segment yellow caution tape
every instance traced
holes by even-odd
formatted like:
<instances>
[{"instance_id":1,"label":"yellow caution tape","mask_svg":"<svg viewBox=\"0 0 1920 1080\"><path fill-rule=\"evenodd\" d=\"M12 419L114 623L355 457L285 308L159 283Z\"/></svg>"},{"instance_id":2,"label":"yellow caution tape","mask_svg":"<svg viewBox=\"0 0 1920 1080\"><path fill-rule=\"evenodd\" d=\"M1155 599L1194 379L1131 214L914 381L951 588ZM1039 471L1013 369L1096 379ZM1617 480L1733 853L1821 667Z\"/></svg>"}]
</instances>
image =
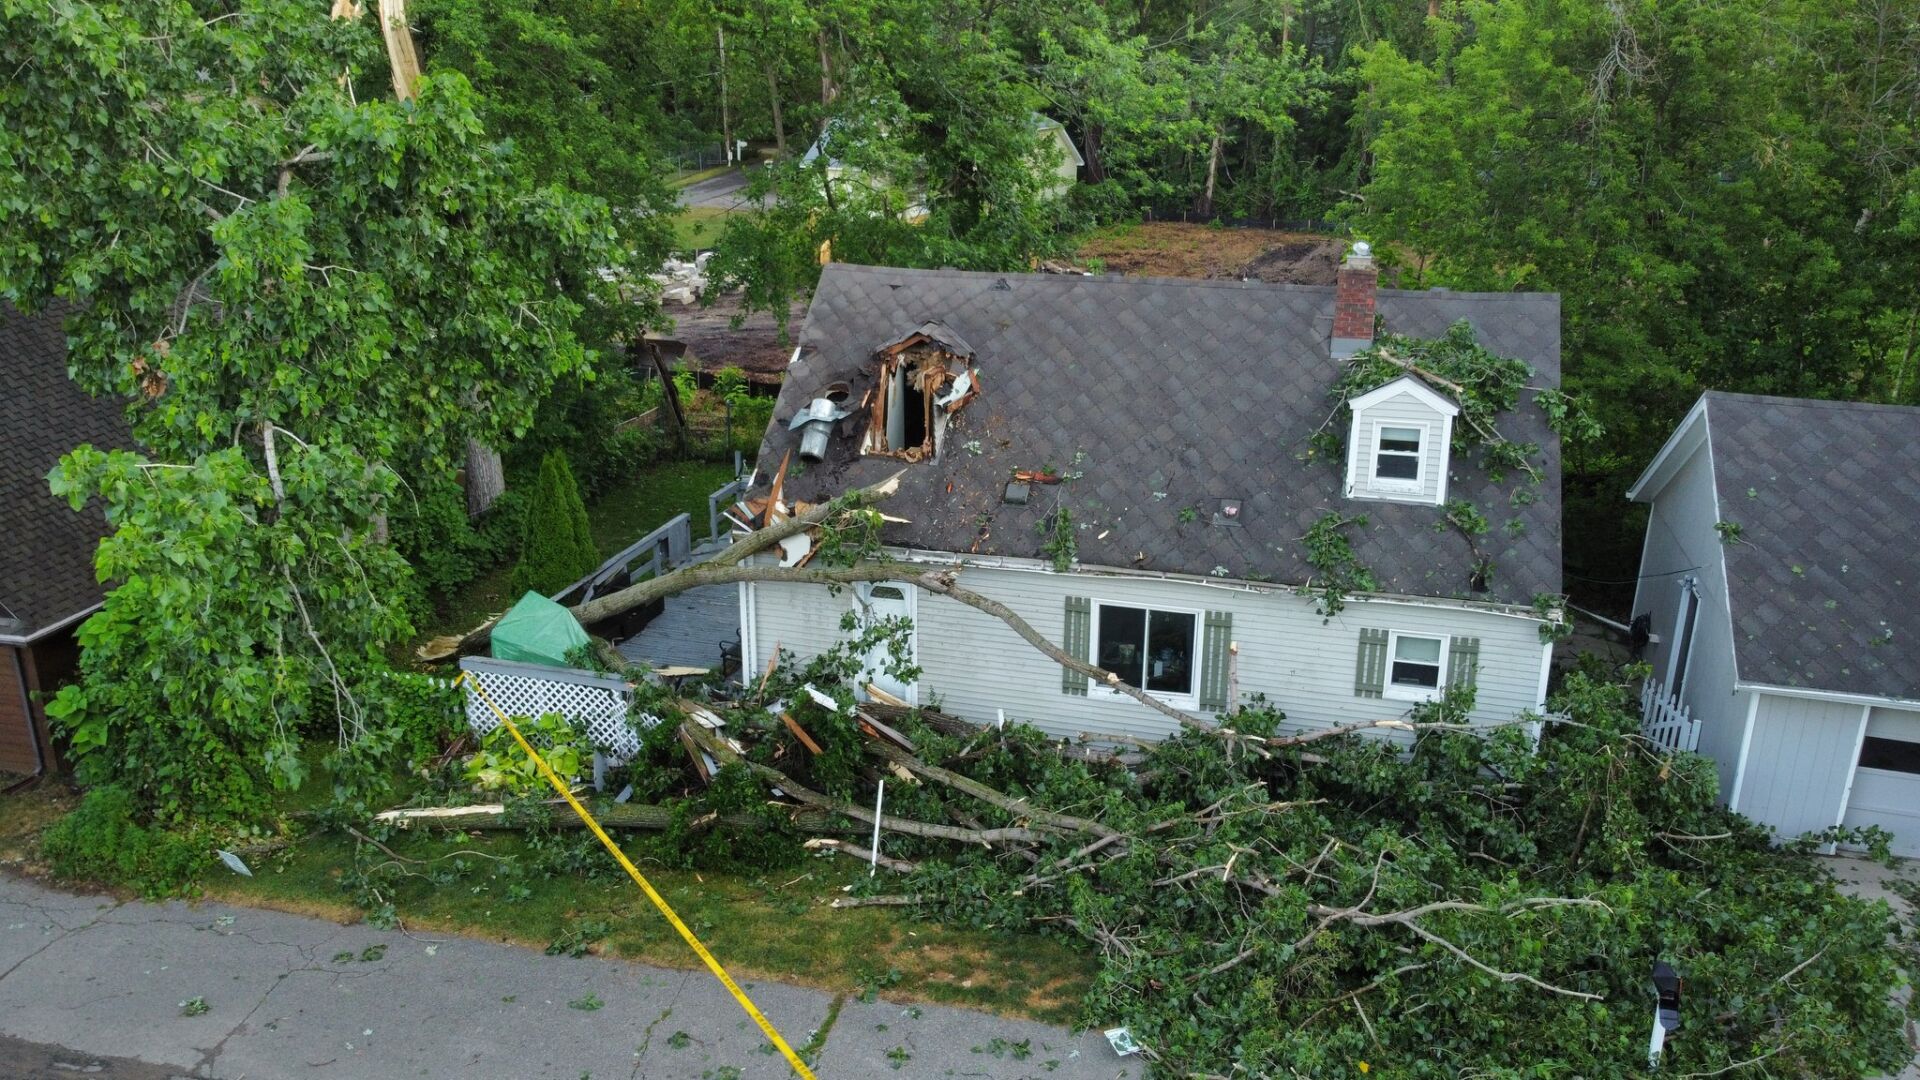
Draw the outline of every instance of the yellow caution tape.
<instances>
[{"instance_id":1,"label":"yellow caution tape","mask_svg":"<svg viewBox=\"0 0 1920 1080\"><path fill-rule=\"evenodd\" d=\"M747 1013L802 1080L815 1080L814 1074L702 943L615 843L524 736L513 722L495 703L480 683L463 672L454 683L467 682L495 714L520 746L532 759L540 772L602 843L711 972Z\"/></svg>"}]
</instances>

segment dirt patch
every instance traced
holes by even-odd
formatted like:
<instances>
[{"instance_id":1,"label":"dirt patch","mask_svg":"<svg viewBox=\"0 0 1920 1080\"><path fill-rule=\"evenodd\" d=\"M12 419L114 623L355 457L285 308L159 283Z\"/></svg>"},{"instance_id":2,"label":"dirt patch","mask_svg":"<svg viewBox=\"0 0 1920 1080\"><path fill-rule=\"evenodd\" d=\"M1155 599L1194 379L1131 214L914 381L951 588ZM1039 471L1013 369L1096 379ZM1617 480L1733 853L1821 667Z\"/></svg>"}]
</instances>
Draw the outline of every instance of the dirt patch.
<instances>
[{"instance_id":1,"label":"dirt patch","mask_svg":"<svg viewBox=\"0 0 1920 1080\"><path fill-rule=\"evenodd\" d=\"M751 382L777 386L783 376L797 338L805 323L806 305L798 302L791 308L787 342L781 341L775 317L769 312L757 312L743 316L740 294L731 294L719 298L711 307L666 303L663 312L674 320L674 331L658 335L684 344L684 358L679 362L685 368L711 374L729 366L741 368ZM739 327L733 325L734 318L742 319Z\"/></svg>"},{"instance_id":2,"label":"dirt patch","mask_svg":"<svg viewBox=\"0 0 1920 1080\"><path fill-rule=\"evenodd\" d=\"M1145 276L1248 280L1305 285L1332 285L1346 241L1332 236L1261 228L1219 227L1198 224L1158 222L1116 228L1096 234L1077 251L1077 259L1083 264L1097 259L1106 272Z\"/></svg>"}]
</instances>

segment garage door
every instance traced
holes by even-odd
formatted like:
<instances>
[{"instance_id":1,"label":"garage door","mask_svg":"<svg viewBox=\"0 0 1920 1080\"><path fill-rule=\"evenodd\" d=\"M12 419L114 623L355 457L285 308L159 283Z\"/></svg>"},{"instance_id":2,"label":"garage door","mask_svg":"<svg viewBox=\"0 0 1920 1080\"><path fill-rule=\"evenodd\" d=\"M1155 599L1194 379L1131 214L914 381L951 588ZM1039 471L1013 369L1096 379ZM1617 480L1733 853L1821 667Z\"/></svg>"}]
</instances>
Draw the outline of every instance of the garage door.
<instances>
[{"instance_id":1,"label":"garage door","mask_svg":"<svg viewBox=\"0 0 1920 1080\"><path fill-rule=\"evenodd\" d=\"M1893 852L1910 857L1920 857L1920 713L1875 708L1870 715L1844 821L1849 827L1879 826L1894 834Z\"/></svg>"}]
</instances>

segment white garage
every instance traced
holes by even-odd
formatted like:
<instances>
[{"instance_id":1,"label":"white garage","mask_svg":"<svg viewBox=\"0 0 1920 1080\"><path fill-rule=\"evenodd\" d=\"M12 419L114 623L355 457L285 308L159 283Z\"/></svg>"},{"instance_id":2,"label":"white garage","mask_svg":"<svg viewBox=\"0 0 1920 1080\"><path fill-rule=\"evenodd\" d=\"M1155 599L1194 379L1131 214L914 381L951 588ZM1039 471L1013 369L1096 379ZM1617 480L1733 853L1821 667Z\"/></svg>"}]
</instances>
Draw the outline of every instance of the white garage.
<instances>
[{"instance_id":1,"label":"white garage","mask_svg":"<svg viewBox=\"0 0 1920 1080\"><path fill-rule=\"evenodd\" d=\"M1896 854L1920 858L1920 713L1874 707L1868 716L1844 815L1844 825L1855 827L1877 826L1895 834L1893 849Z\"/></svg>"}]
</instances>

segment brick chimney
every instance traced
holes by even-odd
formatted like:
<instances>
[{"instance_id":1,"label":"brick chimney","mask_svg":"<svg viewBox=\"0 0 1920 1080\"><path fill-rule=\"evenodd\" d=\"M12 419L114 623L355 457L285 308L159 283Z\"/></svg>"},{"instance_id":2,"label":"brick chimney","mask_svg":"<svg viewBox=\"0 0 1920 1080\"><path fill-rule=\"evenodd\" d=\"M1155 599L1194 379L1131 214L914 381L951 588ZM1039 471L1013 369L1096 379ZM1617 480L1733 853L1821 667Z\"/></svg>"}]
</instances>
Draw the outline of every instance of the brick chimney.
<instances>
[{"instance_id":1,"label":"brick chimney","mask_svg":"<svg viewBox=\"0 0 1920 1080\"><path fill-rule=\"evenodd\" d=\"M1337 274L1331 342L1331 356L1336 359L1345 359L1370 346L1372 342L1375 319L1377 272L1371 257L1370 245L1363 241L1355 244Z\"/></svg>"}]
</instances>

